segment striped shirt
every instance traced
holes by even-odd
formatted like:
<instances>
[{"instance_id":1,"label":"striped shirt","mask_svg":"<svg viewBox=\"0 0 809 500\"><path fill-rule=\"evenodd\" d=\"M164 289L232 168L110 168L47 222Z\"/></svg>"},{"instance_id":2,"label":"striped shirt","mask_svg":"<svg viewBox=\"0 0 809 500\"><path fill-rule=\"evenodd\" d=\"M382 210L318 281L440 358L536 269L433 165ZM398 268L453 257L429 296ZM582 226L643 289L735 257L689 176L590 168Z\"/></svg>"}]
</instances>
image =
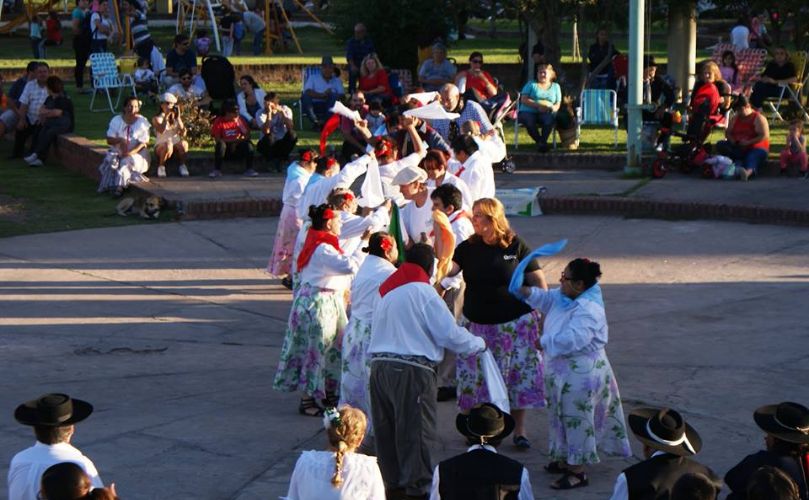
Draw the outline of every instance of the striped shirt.
<instances>
[{"instance_id":1,"label":"striped shirt","mask_svg":"<svg viewBox=\"0 0 809 500\"><path fill-rule=\"evenodd\" d=\"M137 46L151 39L151 36L148 29L147 21L147 17L144 12L138 11L132 20L131 25L131 31L134 45Z\"/></svg>"}]
</instances>

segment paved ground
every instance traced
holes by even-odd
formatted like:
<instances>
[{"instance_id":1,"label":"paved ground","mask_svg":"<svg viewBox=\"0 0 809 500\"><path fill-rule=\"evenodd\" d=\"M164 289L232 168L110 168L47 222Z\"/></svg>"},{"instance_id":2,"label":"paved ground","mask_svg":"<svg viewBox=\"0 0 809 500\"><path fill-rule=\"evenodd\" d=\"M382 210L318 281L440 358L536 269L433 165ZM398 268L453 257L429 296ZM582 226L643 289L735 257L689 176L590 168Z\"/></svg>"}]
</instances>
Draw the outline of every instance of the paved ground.
<instances>
[{"instance_id":1,"label":"paved ground","mask_svg":"<svg viewBox=\"0 0 809 500\"><path fill-rule=\"evenodd\" d=\"M75 443L95 460L104 480L117 482L123 497L134 499L271 499L283 494L299 450L324 446L320 422L296 414L297 395L270 390L291 296L262 272L271 244L276 218L163 224L0 239L0 476L14 452L33 443L31 431L15 423L11 414L17 403L48 391L64 391L93 402L97 411L78 428ZM665 404L680 408L705 437L703 460L722 474L743 455L759 448L763 441L750 416L757 405L789 399L809 403L809 337L806 333L806 298L809 294L809 229L710 222L672 222L611 218L550 216L514 221L517 230L533 245L567 236L571 242L565 254L544 264L553 282L568 258L584 255L601 261L611 335L608 351L628 409L638 404ZM546 462L546 414L539 410L531 415L533 450L520 454L507 444L502 451L528 464L537 498L600 499L607 497L617 471L634 461L607 458L592 470L590 488L566 494L553 493L540 466ZM454 429L454 405L444 402L436 457L444 458L464 449ZM658 185L677 185L667 179Z\"/></svg>"}]
</instances>

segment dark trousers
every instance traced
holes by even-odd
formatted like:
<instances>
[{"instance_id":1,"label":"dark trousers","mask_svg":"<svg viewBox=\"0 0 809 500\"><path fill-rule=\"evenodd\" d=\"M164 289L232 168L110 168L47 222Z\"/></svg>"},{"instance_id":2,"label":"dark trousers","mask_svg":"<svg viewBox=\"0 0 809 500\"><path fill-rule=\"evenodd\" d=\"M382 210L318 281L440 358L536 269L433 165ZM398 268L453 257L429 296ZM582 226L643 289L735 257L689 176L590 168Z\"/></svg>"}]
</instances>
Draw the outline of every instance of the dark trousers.
<instances>
[{"instance_id":1,"label":"dark trousers","mask_svg":"<svg viewBox=\"0 0 809 500\"><path fill-rule=\"evenodd\" d=\"M287 159L294 148L298 140L296 134L292 131L288 131L282 139L271 142L270 135L266 135L257 143L257 149L262 156L267 160L283 160Z\"/></svg>"},{"instance_id":2,"label":"dark trousers","mask_svg":"<svg viewBox=\"0 0 809 500\"><path fill-rule=\"evenodd\" d=\"M215 141L214 153L215 151L214 164L216 170L221 170L222 165L225 160L243 160L245 164L245 169L248 170L252 168L254 148L249 140L245 140L236 142L226 142L217 138Z\"/></svg>"},{"instance_id":3,"label":"dark trousers","mask_svg":"<svg viewBox=\"0 0 809 500\"><path fill-rule=\"evenodd\" d=\"M48 119L42 126L41 126L32 140L32 148L34 152L40 160L45 161L48 155L51 145L55 143L59 135L70 132L70 120L67 118Z\"/></svg>"},{"instance_id":4,"label":"dark trousers","mask_svg":"<svg viewBox=\"0 0 809 500\"><path fill-rule=\"evenodd\" d=\"M84 74L90 52L90 46L87 40L81 36L73 36L73 46L75 58L74 77L77 89L83 88L84 78Z\"/></svg>"},{"instance_id":5,"label":"dark trousers","mask_svg":"<svg viewBox=\"0 0 809 500\"><path fill-rule=\"evenodd\" d=\"M436 439L437 394L436 375L431 369L399 362L378 360L371 363L370 384L370 397L378 463L386 488L390 490L404 488L407 495L417 496L429 493L432 480L432 459L430 446Z\"/></svg>"},{"instance_id":6,"label":"dark trousers","mask_svg":"<svg viewBox=\"0 0 809 500\"><path fill-rule=\"evenodd\" d=\"M20 157L24 155L23 152L25 148L25 144L29 138L35 138L41 127L40 125L30 125L21 130L17 129L15 134L13 150L13 157ZM28 150L29 154L34 148L33 139L31 146Z\"/></svg>"},{"instance_id":7,"label":"dark trousers","mask_svg":"<svg viewBox=\"0 0 809 500\"><path fill-rule=\"evenodd\" d=\"M325 99L317 99L303 93L301 98L302 110L310 120L314 123L325 120L330 113L328 110L332 108L338 97L337 95L333 94Z\"/></svg>"},{"instance_id":8,"label":"dark trousers","mask_svg":"<svg viewBox=\"0 0 809 500\"><path fill-rule=\"evenodd\" d=\"M537 113L522 111L518 113L518 122L524 126L532 139L540 146L546 146L548 138L552 132L555 121L556 114L552 112L543 112Z\"/></svg>"}]
</instances>

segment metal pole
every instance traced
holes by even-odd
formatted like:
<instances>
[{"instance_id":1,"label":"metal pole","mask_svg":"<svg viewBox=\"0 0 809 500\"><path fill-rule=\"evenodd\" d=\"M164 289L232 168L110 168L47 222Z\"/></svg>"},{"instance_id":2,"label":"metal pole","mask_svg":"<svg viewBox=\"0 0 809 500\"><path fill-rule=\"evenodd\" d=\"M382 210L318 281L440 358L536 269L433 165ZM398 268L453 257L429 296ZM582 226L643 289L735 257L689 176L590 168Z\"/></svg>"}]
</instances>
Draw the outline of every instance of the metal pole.
<instances>
[{"instance_id":1,"label":"metal pole","mask_svg":"<svg viewBox=\"0 0 809 500\"><path fill-rule=\"evenodd\" d=\"M628 115L627 140L627 163L624 170L625 174L636 175L641 174L641 144L642 116L641 112L643 83L643 73L645 0L630 0L629 39L629 48L628 103L627 107Z\"/></svg>"}]
</instances>

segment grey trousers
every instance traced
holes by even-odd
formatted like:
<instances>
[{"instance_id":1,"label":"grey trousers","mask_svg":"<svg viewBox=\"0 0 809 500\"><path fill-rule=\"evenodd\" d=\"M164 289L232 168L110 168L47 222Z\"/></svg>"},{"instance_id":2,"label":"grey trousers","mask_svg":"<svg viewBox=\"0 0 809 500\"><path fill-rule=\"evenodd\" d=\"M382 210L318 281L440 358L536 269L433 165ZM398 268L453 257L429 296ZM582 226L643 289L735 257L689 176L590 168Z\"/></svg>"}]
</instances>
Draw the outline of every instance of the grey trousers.
<instances>
[{"instance_id":1,"label":"grey trousers","mask_svg":"<svg viewBox=\"0 0 809 500\"><path fill-rule=\"evenodd\" d=\"M438 387L454 387L457 385L456 374L456 356L454 352L445 349L444 357L437 369L438 382L437 380ZM452 289L447 291L443 298L449 309L455 318L457 322L462 315L463 302L465 290L465 283L461 281L461 287L458 289Z\"/></svg>"},{"instance_id":2,"label":"grey trousers","mask_svg":"<svg viewBox=\"0 0 809 500\"><path fill-rule=\"evenodd\" d=\"M432 481L433 465L430 446L436 439L437 398L436 374L430 369L395 361L375 360L371 362L370 385L371 410L374 428L378 463L387 490L403 488L407 495L417 496L429 493Z\"/></svg>"}]
</instances>

